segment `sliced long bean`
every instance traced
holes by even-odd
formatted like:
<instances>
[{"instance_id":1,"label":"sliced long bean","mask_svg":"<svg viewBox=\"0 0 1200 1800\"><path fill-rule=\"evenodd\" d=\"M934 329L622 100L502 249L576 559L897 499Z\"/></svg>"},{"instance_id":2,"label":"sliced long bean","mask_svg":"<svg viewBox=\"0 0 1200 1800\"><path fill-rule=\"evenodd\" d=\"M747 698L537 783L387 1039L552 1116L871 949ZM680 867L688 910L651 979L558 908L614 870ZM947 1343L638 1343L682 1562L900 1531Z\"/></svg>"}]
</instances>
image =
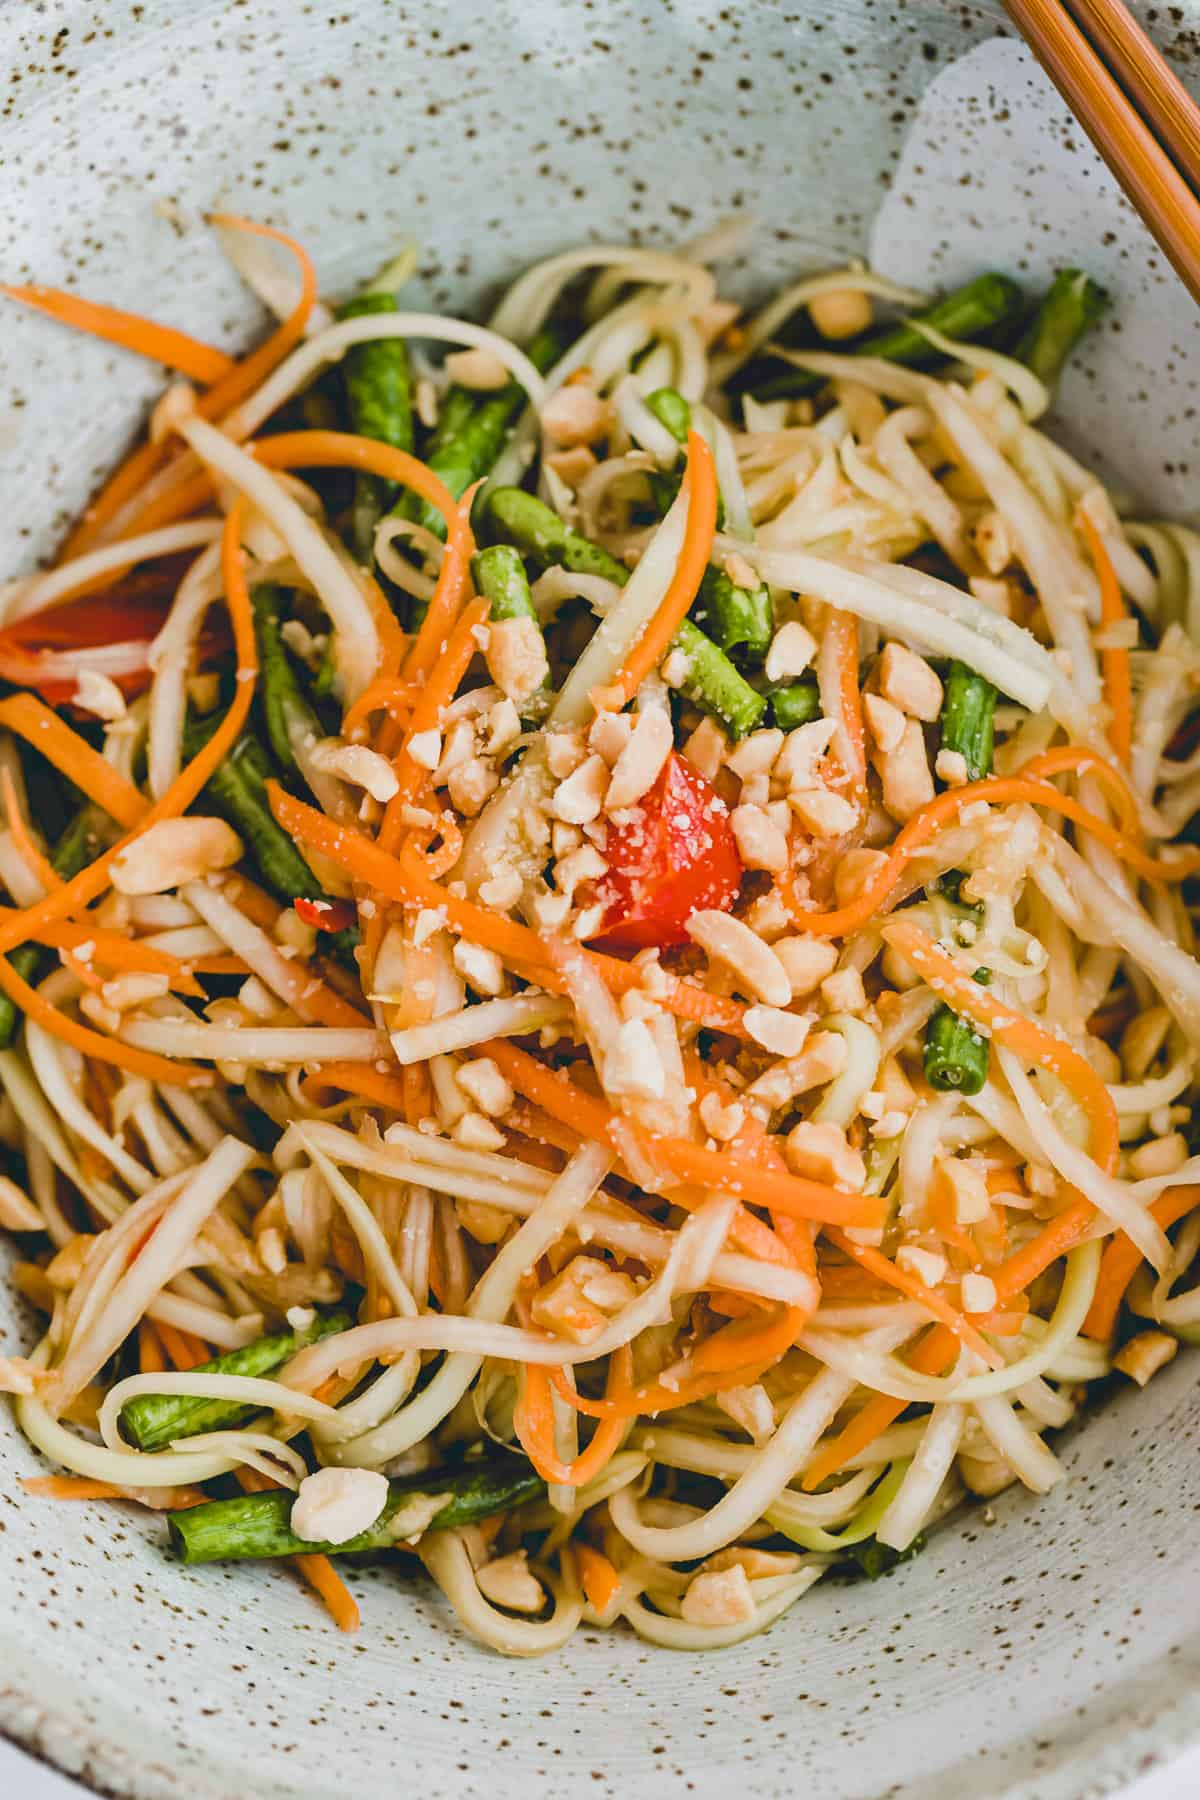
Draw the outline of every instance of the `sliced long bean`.
<instances>
[{"instance_id":1,"label":"sliced long bean","mask_svg":"<svg viewBox=\"0 0 1200 1800\"><path fill-rule=\"evenodd\" d=\"M412 383L408 347L402 338L389 336L355 346L347 352L342 372L350 427L356 434L373 438L410 453L413 448ZM351 517L354 548L361 561L371 561L376 524L396 496L396 484L362 472L357 476ZM396 311L396 300L391 292L369 289L339 308L338 320Z\"/></svg>"},{"instance_id":2,"label":"sliced long bean","mask_svg":"<svg viewBox=\"0 0 1200 1800\"><path fill-rule=\"evenodd\" d=\"M484 549L472 559L472 570L477 592L488 601L491 620L498 621L515 618L537 619L527 575L519 552L510 545L498 544Z\"/></svg>"},{"instance_id":3,"label":"sliced long bean","mask_svg":"<svg viewBox=\"0 0 1200 1800\"><path fill-rule=\"evenodd\" d=\"M213 806L242 836L249 856L265 885L287 905L298 897L316 901L329 899L290 837L273 819L264 783L278 773L267 750L251 733L245 732L211 776L204 790ZM217 714L189 722L185 735L185 754L193 757L217 728ZM359 939L356 928L328 935L329 946L344 960L353 963L353 953Z\"/></svg>"},{"instance_id":4,"label":"sliced long bean","mask_svg":"<svg viewBox=\"0 0 1200 1800\"><path fill-rule=\"evenodd\" d=\"M994 737L994 719L997 688L961 662L954 661L946 681L940 721L942 749L960 754L964 759L969 780L978 781L990 773L993 761Z\"/></svg>"},{"instance_id":5,"label":"sliced long bean","mask_svg":"<svg viewBox=\"0 0 1200 1800\"><path fill-rule=\"evenodd\" d=\"M971 1022L943 1004L932 1016L927 1027L923 1055L924 1074L928 1084L939 1092L958 1092L968 1096L979 1093L987 1080L990 1056L988 1040L980 1034ZM988 985L991 976L986 969L978 969L972 978L982 985Z\"/></svg>"},{"instance_id":6,"label":"sliced long bean","mask_svg":"<svg viewBox=\"0 0 1200 1800\"><path fill-rule=\"evenodd\" d=\"M275 756L282 768L300 773L296 757L296 744L315 741L325 734L320 719L301 690L282 638L281 626L285 603L284 591L271 583L254 588L251 596L260 665L259 692L268 739Z\"/></svg>"},{"instance_id":7,"label":"sliced long bean","mask_svg":"<svg viewBox=\"0 0 1200 1800\"><path fill-rule=\"evenodd\" d=\"M437 424L425 452L425 461L458 500L475 481L489 474L525 401L524 389L514 380L496 393L484 394L452 385L444 397ZM395 509L401 517L412 519L439 538L446 538L446 524L440 512L428 503L406 493ZM528 355L540 373L549 368L561 352L561 342L555 332L543 329L529 346Z\"/></svg>"},{"instance_id":8,"label":"sliced long bean","mask_svg":"<svg viewBox=\"0 0 1200 1800\"><path fill-rule=\"evenodd\" d=\"M602 576L623 587L631 572L607 551L569 528L552 509L520 488L499 488L491 495L486 516L491 536L509 543L541 568L557 564L577 573ZM687 673L680 690L696 704L720 717L735 735L742 736L757 724L766 710L766 701L744 678L724 651L690 619L684 620L671 642L686 657Z\"/></svg>"},{"instance_id":9,"label":"sliced long bean","mask_svg":"<svg viewBox=\"0 0 1200 1800\"><path fill-rule=\"evenodd\" d=\"M774 628L769 590L764 583L750 589L737 585L725 570L710 564L703 577L693 610L695 621L725 653L746 664L761 664L769 649Z\"/></svg>"},{"instance_id":10,"label":"sliced long bean","mask_svg":"<svg viewBox=\"0 0 1200 1800\"><path fill-rule=\"evenodd\" d=\"M454 1470L427 1472L389 1482L388 1497L378 1518L369 1529L342 1543L317 1543L298 1538L289 1527L294 1495L285 1489L215 1501L173 1514L168 1522L172 1549L187 1563L281 1557L307 1553L347 1554L388 1549L426 1530L458 1529L543 1496L546 1485L522 1459L508 1458ZM430 1518L428 1509L435 1498L445 1502Z\"/></svg>"},{"instance_id":11,"label":"sliced long bean","mask_svg":"<svg viewBox=\"0 0 1200 1800\"><path fill-rule=\"evenodd\" d=\"M147 1394L135 1396L121 1408L120 1423L123 1436L142 1452L163 1450L176 1440L204 1432L236 1428L261 1409L226 1400L185 1395ZM327 1336L349 1329L355 1322L348 1312L317 1313L311 1324L303 1328L265 1335L244 1347L197 1365L192 1373L262 1378L281 1366L300 1350Z\"/></svg>"},{"instance_id":12,"label":"sliced long bean","mask_svg":"<svg viewBox=\"0 0 1200 1800\"><path fill-rule=\"evenodd\" d=\"M776 689L769 695L773 724L785 731L790 731L821 716L820 700L817 682L814 676Z\"/></svg>"},{"instance_id":13,"label":"sliced long bean","mask_svg":"<svg viewBox=\"0 0 1200 1800\"><path fill-rule=\"evenodd\" d=\"M66 826L50 856L51 867L64 880L69 880L94 861L114 835L111 824L99 808L89 802L84 804ZM13 971L27 983L34 983L50 959L43 947L28 942L12 950L8 959ZM15 1002L4 993L0 998L0 1049L8 1049L16 1032L20 1011Z\"/></svg>"},{"instance_id":14,"label":"sliced long bean","mask_svg":"<svg viewBox=\"0 0 1200 1800\"><path fill-rule=\"evenodd\" d=\"M1109 303L1108 291L1079 269L1066 269L1059 272L1039 305L1027 330L1014 352L1047 386L1053 386L1078 341L1101 318Z\"/></svg>"},{"instance_id":15,"label":"sliced long bean","mask_svg":"<svg viewBox=\"0 0 1200 1800\"><path fill-rule=\"evenodd\" d=\"M932 327L949 338L973 341L1015 319L1023 302L1020 288L1008 275L990 271L959 288L920 314L913 315L916 322ZM942 354L906 320L866 335L848 347L848 355L871 356L919 369L937 364ZM751 388L758 400L799 397L819 390L826 378L805 370L791 367L762 382L754 378L762 364L749 366L735 385Z\"/></svg>"}]
</instances>

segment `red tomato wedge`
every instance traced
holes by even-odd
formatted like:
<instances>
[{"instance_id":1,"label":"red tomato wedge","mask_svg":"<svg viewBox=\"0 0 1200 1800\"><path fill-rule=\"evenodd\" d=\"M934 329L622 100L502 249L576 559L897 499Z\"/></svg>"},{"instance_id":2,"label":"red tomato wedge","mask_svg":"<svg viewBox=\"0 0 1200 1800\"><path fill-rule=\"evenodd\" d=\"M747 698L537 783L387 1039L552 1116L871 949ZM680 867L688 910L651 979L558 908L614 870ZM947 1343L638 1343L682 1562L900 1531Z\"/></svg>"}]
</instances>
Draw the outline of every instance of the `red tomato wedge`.
<instances>
[{"instance_id":1,"label":"red tomato wedge","mask_svg":"<svg viewBox=\"0 0 1200 1800\"><path fill-rule=\"evenodd\" d=\"M299 896L293 902L294 911L304 923L320 931L334 933L349 929L357 924L357 910L353 902L346 900L310 900Z\"/></svg>"},{"instance_id":2,"label":"red tomato wedge","mask_svg":"<svg viewBox=\"0 0 1200 1800\"><path fill-rule=\"evenodd\" d=\"M79 674L87 667L112 677L128 699L143 691L150 681L147 653L162 624L180 580L191 559L175 557L130 574L101 591L56 604L16 620L0 630L0 678L36 690L49 705L68 704L74 696ZM207 625L200 640L200 660L209 662L228 649L228 633L220 626Z\"/></svg>"},{"instance_id":3,"label":"red tomato wedge","mask_svg":"<svg viewBox=\"0 0 1200 1800\"><path fill-rule=\"evenodd\" d=\"M636 808L636 818L626 826L609 828L606 851L609 870L597 885L597 898L607 906L603 926L593 941L610 948L634 951L650 947L666 947L686 941L686 922L694 912L704 909L728 910L738 892L743 872L726 806L704 775L673 751L657 781Z\"/></svg>"}]
</instances>

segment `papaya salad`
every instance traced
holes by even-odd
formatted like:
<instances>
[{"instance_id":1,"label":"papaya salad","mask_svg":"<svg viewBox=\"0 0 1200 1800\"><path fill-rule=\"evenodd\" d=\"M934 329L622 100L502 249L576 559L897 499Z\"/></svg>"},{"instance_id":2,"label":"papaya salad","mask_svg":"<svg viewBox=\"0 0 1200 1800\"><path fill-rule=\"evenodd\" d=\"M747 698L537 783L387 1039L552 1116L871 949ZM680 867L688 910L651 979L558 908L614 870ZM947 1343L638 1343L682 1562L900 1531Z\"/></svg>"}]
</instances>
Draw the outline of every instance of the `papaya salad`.
<instances>
[{"instance_id":1,"label":"papaya salad","mask_svg":"<svg viewBox=\"0 0 1200 1800\"><path fill-rule=\"evenodd\" d=\"M721 298L711 268L741 245L736 222L677 252L593 245L542 261L507 290L486 324L403 306L411 250L348 302L326 304L304 248L267 225L221 216L212 227L277 324L241 359L165 326L41 286L3 290L53 324L101 336L173 371L142 438L92 501L51 566L7 585L1 626L0 1209L28 1331L0 1360L18 1426L47 1467L24 1486L49 1500L133 1502L162 1514L162 1551L188 1563L283 1558L353 1630L361 1559L432 1577L469 1634L507 1654L537 1654L619 1621L661 1647L722 1648L765 1629L829 1571L882 1573L966 1496L1052 1489L1065 1475L1053 1438L1115 1372L1143 1386L1199 1328L1200 1164L1189 1143L1200 1034L1188 829L1200 801L1200 537L1175 524L1144 520L1041 427L1059 371L1106 296L1076 269L1036 297L994 272L940 297L899 288L857 262L804 278L755 311Z\"/></svg>"}]
</instances>

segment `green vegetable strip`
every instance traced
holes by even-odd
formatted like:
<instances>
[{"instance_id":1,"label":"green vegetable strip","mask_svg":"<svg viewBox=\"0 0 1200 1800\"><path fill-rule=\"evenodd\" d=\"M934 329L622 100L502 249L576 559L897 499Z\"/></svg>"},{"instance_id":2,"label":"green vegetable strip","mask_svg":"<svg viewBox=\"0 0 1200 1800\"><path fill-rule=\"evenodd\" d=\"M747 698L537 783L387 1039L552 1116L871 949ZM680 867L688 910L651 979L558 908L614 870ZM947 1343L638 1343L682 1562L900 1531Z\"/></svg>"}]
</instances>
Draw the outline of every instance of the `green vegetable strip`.
<instances>
[{"instance_id":1,"label":"green vegetable strip","mask_svg":"<svg viewBox=\"0 0 1200 1800\"><path fill-rule=\"evenodd\" d=\"M1069 269L1059 271L1013 355L1023 362L1048 386L1053 386L1079 339L1099 320L1110 302L1107 291L1081 270Z\"/></svg>"},{"instance_id":2,"label":"green vegetable strip","mask_svg":"<svg viewBox=\"0 0 1200 1800\"><path fill-rule=\"evenodd\" d=\"M138 1395L121 1408L120 1421L123 1434L139 1451L165 1450L174 1440L210 1431L236 1428L262 1409L224 1400L194 1396L149 1394ZM350 1329L355 1320L346 1312L318 1315L308 1327L264 1336L241 1349L219 1356L197 1366L191 1373L261 1378L280 1367L301 1349L330 1335Z\"/></svg>"},{"instance_id":3,"label":"green vegetable strip","mask_svg":"<svg viewBox=\"0 0 1200 1800\"><path fill-rule=\"evenodd\" d=\"M286 904L299 897L316 901L328 899L304 858L272 816L264 783L277 773L267 750L249 733L243 733L228 755L211 776L204 791L217 810L238 831L257 870L267 887ZM192 758L217 729L218 714L189 722L185 732L185 755ZM359 940L356 928L329 935L329 946L353 967L353 952Z\"/></svg>"},{"instance_id":4,"label":"green vegetable strip","mask_svg":"<svg viewBox=\"0 0 1200 1800\"><path fill-rule=\"evenodd\" d=\"M51 866L62 879L69 880L96 859L113 835L106 815L90 802L84 804L64 830L50 856ZM45 950L37 944L23 944L9 953L9 965L25 983L34 984L50 959ZM7 1049L14 1038L20 1010L8 995L0 995L0 1049Z\"/></svg>"},{"instance_id":5,"label":"green vegetable strip","mask_svg":"<svg viewBox=\"0 0 1200 1800\"><path fill-rule=\"evenodd\" d=\"M403 338L389 337L353 346L346 355L342 374L351 431L411 453L413 446L412 388L409 354ZM375 527L397 492L397 485L365 472L356 477L352 522L353 546L361 561L372 561ZM392 293L369 290L338 309L339 321L398 310Z\"/></svg>"},{"instance_id":6,"label":"green vegetable strip","mask_svg":"<svg viewBox=\"0 0 1200 1800\"><path fill-rule=\"evenodd\" d=\"M486 395L452 386L444 398L437 423L425 453L425 461L458 500L475 481L489 474L526 399L520 384L514 381L498 392ZM446 537L446 524L439 510L407 493L395 509L401 517L412 519L441 539ZM544 329L529 346L528 356L542 374L558 359L561 348L557 334Z\"/></svg>"},{"instance_id":7,"label":"green vegetable strip","mask_svg":"<svg viewBox=\"0 0 1200 1800\"><path fill-rule=\"evenodd\" d=\"M691 409L687 400L673 388L663 387L646 396L644 404L682 446L686 443L691 424Z\"/></svg>"},{"instance_id":8,"label":"green vegetable strip","mask_svg":"<svg viewBox=\"0 0 1200 1800\"><path fill-rule=\"evenodd\" d=\"M487 520L491 535L507 541L541 568L557 564L577 573L603 576L621 587L629 580L629 570L601 547L569 529L554 511L535 497L518 488L498 488L490 497ZM754 728L765 712L766 700L751 687L722 649L690 619L683 621L672 642L688 659L689 673L682 690L694 703L720 717L738 738Z\"/></svg>"},{"instance_id":9,"label":"green vegetable strip","mask_svg":"<svg viewBox=\"0 0 1200 1800\"><path fill-rule=\"evenodd\" d=\"M785 731L790 731L821 716L821 711L818 687L814 677L776 689L770 696L770 701L773 724Z\"/></svg>"},{"instance_id":10,"label":"green vegetable strip","mask_svg":"<svg viewBox=\"0 0 1200 1800\"><path fill-rule=\"evenodd\" d=\"M524 565L517 550L508 545L493 545L472 558L472 569L477 592L489 602L491 619L498 621L520 617L537 618Z\"/></svg>"},{"instance_id":11,"label":"green vegetable strip","mask_svg":"<svg viewBox=\"0 0 1200 1800\"><path fill-rule=\"evenodd\" d=\"M761 663L769 649L773 634L773 617L769 591L764 583L751 590L737 586L725 571L710 564L702 580L693 611L696 622L725 654L739 653L739 660L748 663Z\"/></svg>"},{"instance_id":12,"label":"green vegetable strip","mask_svg":"<svg viewBox=\"0 0 1200 1800\"><path fill-rule=\"evenodd\" d=\"M995 705L998 692L993 685L961 662L954 661L946 681L940 723L942 749L959 753L964 757L969 780L978 781L990 773L993 761Z\"/></svg>"},{"instance_id":13,"label":"green vegetable strip","mask_svg":"<svg viewBox=\"0 0 1200 1800\"><path fill-rule=\"evenodd\" d=\"M914 317L948 337L965 341L975 340L1015 317L1022 302L1018 285L1005 275L994 271L977 278ZM906 321L862 337L849 348L849 354L875 357L919 369L941 361L941 353ZM791 368L752 389L759 400L797 397L814 392L824 384L825 377L797 368Z\"/></svg>"},{"instance_id":14,"label":"green vegetable strip","mask_svg":"<svg viewBox=\"0 0 1200 1800\"><path fill-rule=\"evenodd\" d=\"M275 586L264 584L254 589L251 596L260 665L259 692L268 739L277 760L285 771L300 773L295 754L295 745L301 741L316 741L325 735L321 722L301 690L281 636L281 624L285 601L284 591Z\"/></svg>"},{"instance_id":15,"label":"green vegetable strip","mask_svg":"<svg viewBox=\"0 0 1200 1800\"><path fill-rule=\"evenodd\" d=\"M185 1563L280 1557L307 1553L342 1554L387 1549L423 1530L457 1529L543 1496L546 1486L527 1463L514 1459L442 1472L429 1472L389 1482L389 1494L380 1516L369 1529L342 1543L312 1543L296 1537L289 1527L294 1494L283 1489L213 1502L172 1514L168 1521L171 1546ZM444 1497L446 1503L428 1520L426 1503L433 1497Z\"/></svg>"},{"instance_id":16,"label":"green vegetable strip","mask_svg":"<svg viewBox=\"0 0 1200 1800\"><path fill-rule=\"evenodd\" d=\"M925 1077L931 1087L940 1092L958 1092L968 1096L979 1093L987 1080L989 1064L989 1043L970 1022L943 1005L933 1014L926 1031L923 1060ZM989 985L990 972L979 968L972 978L981 985Z\"/></svg>"}]
</instances>

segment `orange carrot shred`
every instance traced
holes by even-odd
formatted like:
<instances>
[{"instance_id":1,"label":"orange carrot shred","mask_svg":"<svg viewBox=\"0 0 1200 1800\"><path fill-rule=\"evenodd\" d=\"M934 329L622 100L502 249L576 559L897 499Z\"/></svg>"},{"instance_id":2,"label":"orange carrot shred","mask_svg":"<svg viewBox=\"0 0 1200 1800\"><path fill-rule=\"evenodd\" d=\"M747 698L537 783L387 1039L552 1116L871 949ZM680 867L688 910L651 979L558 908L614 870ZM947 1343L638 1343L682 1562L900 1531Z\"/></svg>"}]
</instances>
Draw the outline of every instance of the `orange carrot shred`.
<instances>
[{"instance_id":1,"label":"orange carrot shred","mask_svg":"<svg viewBox=\"0 0 1200 1800\"><path fill-rule=\"evenodd\" d=\"M133 828L147 812L149 804L140 791L36 695L21 692L0 701L0 723L30 743L76 786L127 829Z\"/></svg>"},{"instance_id":2,"label":"orange carrot shred","mask_svg":"<svg viewBox=\"0 0 1200 1800\"><path fill-rule=\"evenodd\" d=\"M229 374L234 366L233 359L223 352L173 328L161 326L138 315L86 300L72 293L39 285L17 286L0 284L0 292L63 324L169 366L205 386Z\"/></svg>"},{"instance_id":3,"label":"orange carrot shred","mask_svg":"<svg viewBox=\"0 0 1200 1800\"><path fill-rule=\"evenodd\" d=\"M1129 650L1116 645L1101 650L1100 656L1105 692L1110 714L1109 737L1120 760L1128 765L1132 748L1133 722L1132 686ZM1080 508L1079 515L1099 581L1102 625L1109 628L1119 625L1127 618L1119 581L1102 538L1086 510Z\"/></svg>"}]
</instances>

